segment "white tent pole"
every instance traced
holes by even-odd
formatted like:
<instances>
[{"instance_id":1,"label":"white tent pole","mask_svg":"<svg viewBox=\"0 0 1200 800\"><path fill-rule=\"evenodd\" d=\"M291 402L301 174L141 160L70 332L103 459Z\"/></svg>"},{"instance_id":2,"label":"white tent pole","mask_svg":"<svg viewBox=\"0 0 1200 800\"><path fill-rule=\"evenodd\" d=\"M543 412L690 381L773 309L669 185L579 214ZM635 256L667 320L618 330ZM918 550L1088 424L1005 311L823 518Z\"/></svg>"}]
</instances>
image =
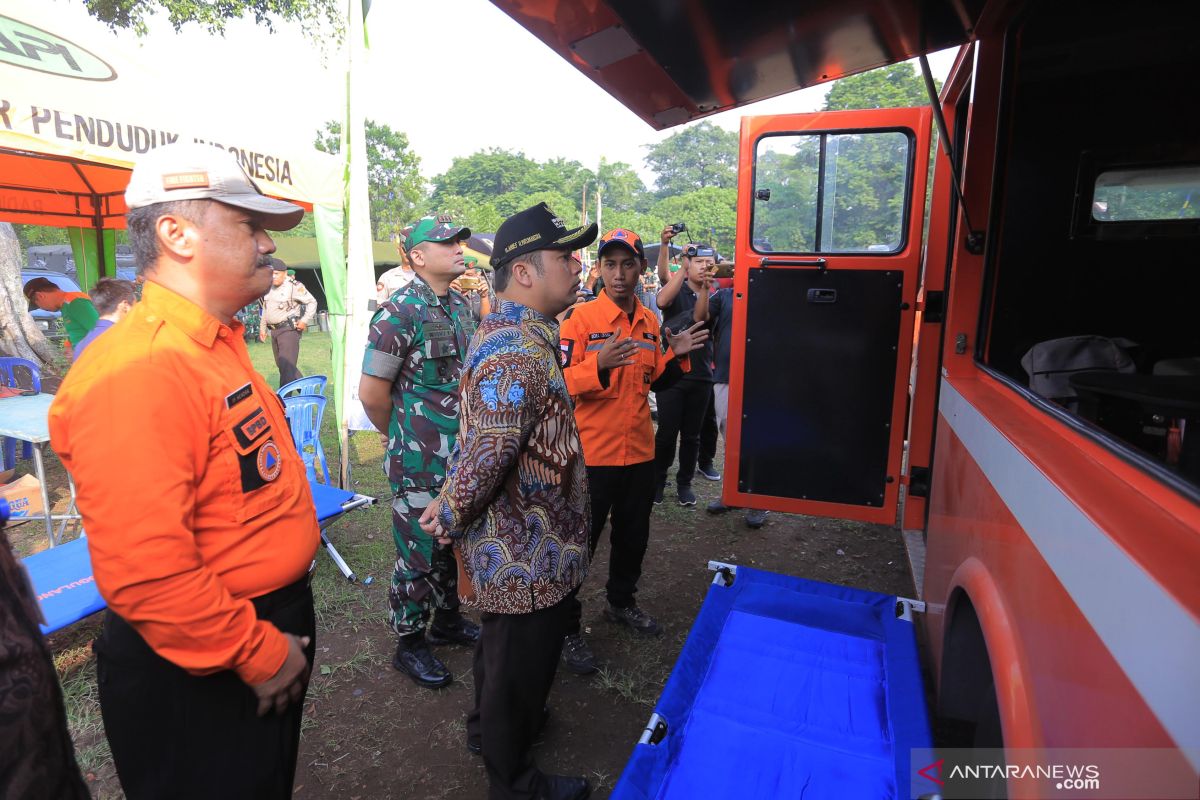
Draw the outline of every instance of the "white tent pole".
<instances>
[{"instance_id":1,"label":"white tent pole","mask_svg":"<svg viewBox=\"0 0 1200 800\"><path fill-rule=\"evenodd\" d=\"M344 338L342 399L345 411L339 435L342 445L342 487L349 486L349 430L364 427L357 421L364 415L357 395L369 303L374 285L374 271L367 176L368 168L365 126L365 95L362 81L355 79L355 68L365 68L368 54L368 48L364 17L367 5L363 0L348 0L347 53L348 59L346 137L348 161L347 228L346 334Z\"/></svg>"}]
</instances>

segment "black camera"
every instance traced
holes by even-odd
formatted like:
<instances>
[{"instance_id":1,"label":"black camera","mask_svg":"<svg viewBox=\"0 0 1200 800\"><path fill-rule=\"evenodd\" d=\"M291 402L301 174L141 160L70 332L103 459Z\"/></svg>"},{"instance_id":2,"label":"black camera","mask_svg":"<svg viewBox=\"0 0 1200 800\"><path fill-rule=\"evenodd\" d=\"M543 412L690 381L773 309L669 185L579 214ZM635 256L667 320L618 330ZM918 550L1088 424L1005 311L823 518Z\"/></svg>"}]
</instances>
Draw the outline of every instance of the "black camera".
<instances>
[{"instance_id":1,"label":"black camera","mask_svg":"<svg viewBox=\"0 0 1200 800\"><path fill-rule=\"evenodd\" d=\"M686 224L682 222L678 222L680 223L675 223L670 226L672 231L676 234L687 230Z\"/></svg>"}]
</instances>

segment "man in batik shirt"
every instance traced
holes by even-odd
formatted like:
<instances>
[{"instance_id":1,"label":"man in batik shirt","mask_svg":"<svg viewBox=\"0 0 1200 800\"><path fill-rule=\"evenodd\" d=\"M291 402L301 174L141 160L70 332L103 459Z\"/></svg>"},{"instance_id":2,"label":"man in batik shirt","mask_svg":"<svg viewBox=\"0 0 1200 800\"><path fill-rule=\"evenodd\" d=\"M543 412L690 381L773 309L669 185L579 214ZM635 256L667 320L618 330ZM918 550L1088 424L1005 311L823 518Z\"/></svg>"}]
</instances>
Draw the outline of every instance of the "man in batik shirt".
<instances>
[{"instance_id":1,"label":"man in batik shirt","mask_svg":"<svg viewBox=\"0 0 1200 800\"><path fill-rule=\"evenodd\" d=\"M596 224L571 230L543 203L508 218L497 231L492 261L500 308L484 320L468 354L462 380L461 425L455 459L441 495L421 519L426 530L442 541L457 541L470 587L462 586L464 596L481 610L483 632L474 654L475 707L467 719L468 748L482 752L490 784L489 797L581 800L591 793L586 779L541 773L530 751L544 717L544 706L554 678L574 598L588 567L589 505L586 469L570 398L558 357L559 334L555 316L575 303L581 266L571 253L596 240Z\"/></svg>"}]
</instances>

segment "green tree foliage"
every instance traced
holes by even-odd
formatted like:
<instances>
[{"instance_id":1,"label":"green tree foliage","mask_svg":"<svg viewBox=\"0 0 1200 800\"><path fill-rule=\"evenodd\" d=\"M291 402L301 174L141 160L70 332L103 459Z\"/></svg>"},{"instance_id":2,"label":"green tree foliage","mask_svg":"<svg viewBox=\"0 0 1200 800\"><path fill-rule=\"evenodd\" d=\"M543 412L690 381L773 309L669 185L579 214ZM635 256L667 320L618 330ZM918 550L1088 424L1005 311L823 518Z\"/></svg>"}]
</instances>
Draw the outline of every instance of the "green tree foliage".
<instances>
[{"instance_id":1,"label":"green tree foliage","mask_svg":"<svg viewBox=\"0 0 1200 800\"><path fill-rule=\"evenodd\" d=\"M834 82L825 99L824 110L831 111L862 109L897 108L928 105L929 100L923 81L912 64L907 61L840 79ZM941 82L934 82L939 90Z\"/></svg>"},{"instance_id":2,"label":"green tree foliage","mask_svg":"<svg viewBox=\"0 0 1200 800\"><path fill-rule=\"evenodd\" d=\"M410 147L407 134L392 130L388 125L366 120L366 136L372 236L377 240L388 240L392 233L410 222L417 215L425 196L425 183L420 174L420 158ZM314 144L318 149L335 154L340 152L341 136L341 124L330 120L317 135Z\"/></svg>"},{"instance_id":3,"label":"green tree foliage","mask_svg":"<svg viewBox=\"0 0 1200 800\"><path fill-rule=\"evenodd\" d=\"M602 197L605 227L612 214L645 212L653 200L639 177L629 164L602 159L596 173L576 161L558 158L540 162L528 158L523 153L491 148L454 160L449 170L433 179L435 189L425 209L431 213L453 213L465 219L474 228L493 231L498 223L484 225L474 220L500 219L543 200L566 220L581 219L586 189L588 218L595 220L597 191Z\"/></svg>"},{"instance_id":4,"label":"green tree foliage","mask_svg":"<svg viewBox=\"0 0 1200 800\"><path fill-rule=\"evenodd\" d=\"M493 199L511 192L523 191L528 187L530 175L537 170L537 164L520 152L514 152L498 148L491 148L463 157L455 157L448 171L432 179L435 186L431 201L435 207L440 205L443 197L452 196L468 197L478 200Z\"/></svg>"},{"instance_id":5,"label":"green tree foliage","mask_svg":"<svg viewBox=\"0 0 1200 800\"><path fill-rule=\"evenodd\" d=\"M656 144L647 145L646 164L656 173L656 191L660 198L705 187L737 188L738 139L736 133L724 130L707 120L685 128Z\"/></svg>"},{"instance_id":6,"label":"green tree foliage","mask_svg":"<svg viewBox=\"0 0 1200 800\"><path fill-rule=\"evenodd\" d=\"M596 175L596 185L600 190L606 215L610 212L620 212L643 211L647 209L651 199L641 179L631 166L623 162L609 162L602 157Z\"/></svg>"},{"instance_id":7,"label":"green tree foliage","mask_svg":"<svg viewBox=\"0 0 1200 800\"><path fill-rule=\"evenodd\" d=\"M594 185L595 179L594 174L577 161L558 158L542 162L531 162L533 166L526 175L524 180L516 189L517 193L528 196L540 192L555 192L570 198L581 198L572 201L572 205L576 207L580 206L584 186Z\"/></svg>"},{"instance_id":8,"label":"green tree foliage","mask_svg":"<svg viewBox=\"0 0 1200 800\"><path fill-rule=\"evenodd\" d=\"M505 217L496 208L492 202L458 195L443 195L440 205L426 208L427 213L445 213L451 215L457 223L468 226L474 232L495 232Z\"/></svg>"},{"instance_id":9,"label":"green tree foliage","mask_svg":"<svg viewBox=\"0 0 1200 800\"><path fill-rule=\"evenodd\" d=\"M13 229L22 250L26 251L30 246L65 245L69 244L69 236L66 228L51 227L29 224L12 224Z\"/></svg>"},{"instance_id":10,"label":"green tree foliage","mask_svg":"<svg viewBox=\"0 0 1200 800\"><path fill-rule=\"evenodd\" d=\"M664 198L653 206L649 215L651 219L657 220L649 231L637 231L650 242L657 242L660 230L668 223L685 222L689 232L680 236L688 241L714 244L723 257L732 257L736 227L736 187L707 186L693 191Z\"/></svg>"},{"instance_id":11,"label":"green tree foliage","mask_svg":"<svg viewBox=\"0 0 1200 800\"><path fill-rule=\"evenodd\" d=\"M129 29L141 36L147 32L146 18L159 11L165 11L176 32L189 23L198 23L212 33L219 34L224 32L228 20L252 15L257 24L272 30L274 20L299 23L310 36L331 34L340 41L343 31L343 2L339 0L83 0L91 15L104 22L113 30Z\"/></svg>"},{"instance_id":12,"label":"green tree foliage","mask_svg":"<svg viewBox=\"0 0 1200 800\"><path fill-rule=\"evenodd\" d=\"M643 238L645 244L653 244L659 242L659 233L665 225L664 221L660 219L651 212L645 212L609 209L606 200L601 222L604 231L620 228L624 228L633 231Z\"/></svg>"}]
</instances>

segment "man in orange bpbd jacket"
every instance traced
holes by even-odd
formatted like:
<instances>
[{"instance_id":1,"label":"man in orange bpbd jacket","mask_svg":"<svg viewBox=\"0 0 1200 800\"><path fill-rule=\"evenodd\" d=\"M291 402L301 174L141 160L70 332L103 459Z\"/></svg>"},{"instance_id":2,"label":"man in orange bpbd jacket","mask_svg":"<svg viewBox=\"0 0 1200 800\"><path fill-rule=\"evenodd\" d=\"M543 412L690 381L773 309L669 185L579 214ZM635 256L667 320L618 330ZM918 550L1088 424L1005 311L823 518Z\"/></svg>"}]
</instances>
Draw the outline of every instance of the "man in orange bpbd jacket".
<instances>
[{"instance_id":1,"label":"man in orange bpbd jacket","mask_svg":"<svg viewBox=\"0 0 1200 800\"><path fill-rule=\"evenodd\" d=\"M568 390L573 398L588 476L591 505L590 547L593 554L611 512L611 552L605 618L645 635L659 634L658 622L636 605L635 595L648 540L654 488L654 440L647 394L668 387L690 368L688 354L701 347L709 335L700 323L680 332L660 331L658 318L637 299L638 280L647 265L640 236L626 229L614 229L599 239L598 260L604 287L596 299L569 309L560 327L560 357ZM579 675L596 671L595 657L581 634L581 603L575 598L562 656L565 667Z\"/></svg>"},{"instance_id":2,"label":"man in orange bpbd jacket","mask_svg":"<svg viewBox=\"0 0 1200 800\"><path fill-rule=\"evenodd\" d=\"M129 236L138 268L148 278L142 299L119 325L97 340L68 373L50 410L51 442L75 480L97 585L109 608L95 649L102 717L121 786L130 798L290 798L298 750L302 705L313 658L315 625L309 576L320 534L302 462L293 447L282 404L250 361L237 311L264 294L272 279L269 256L276 248L267 230L289 230L304 214L299 206L263 196L232 154L209 145L179 143L155 149L138 161L125 194Z\"/></svg>"}]
</instances>

